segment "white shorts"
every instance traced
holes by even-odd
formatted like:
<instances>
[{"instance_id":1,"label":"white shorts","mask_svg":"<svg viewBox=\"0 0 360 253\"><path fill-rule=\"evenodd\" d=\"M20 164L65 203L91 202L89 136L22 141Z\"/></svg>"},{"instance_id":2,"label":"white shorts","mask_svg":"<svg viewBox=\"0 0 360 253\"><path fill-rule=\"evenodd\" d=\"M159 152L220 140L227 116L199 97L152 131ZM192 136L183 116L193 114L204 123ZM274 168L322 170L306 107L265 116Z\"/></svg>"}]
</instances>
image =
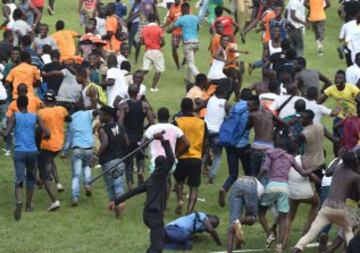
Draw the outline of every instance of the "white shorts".
<instances>
[{"instance_id":1,"label":"white shorts","mask_svg":"<svg viewBox=\"0 0 360 253\"><path fill-rule=\"evenodd\" d=\"M143 70L145 71L149 71L153 65L156 71L157 72L164 72L165 70L165 62L164 57L161 51L156 49L154 50L148 50L144 53L143 60Z\"/></svg>"},{"instance_id":2,"label":"white shorts","mask_svg":"<svg viewBox=\"0 0 360 253\"><path fill-rule=\"evenodd\" d=\"M313 197L314 195L313 189L312 189L310 181L308 177L304 177L299 174L294 168L291 168L289 172L289 182L288 180L289 188L289 198L292 199L296 200L309 199ZM296 156L295 159L298 164L298 165L302 166L301 160L301 156Z\"/></svg>"}]
</instances>

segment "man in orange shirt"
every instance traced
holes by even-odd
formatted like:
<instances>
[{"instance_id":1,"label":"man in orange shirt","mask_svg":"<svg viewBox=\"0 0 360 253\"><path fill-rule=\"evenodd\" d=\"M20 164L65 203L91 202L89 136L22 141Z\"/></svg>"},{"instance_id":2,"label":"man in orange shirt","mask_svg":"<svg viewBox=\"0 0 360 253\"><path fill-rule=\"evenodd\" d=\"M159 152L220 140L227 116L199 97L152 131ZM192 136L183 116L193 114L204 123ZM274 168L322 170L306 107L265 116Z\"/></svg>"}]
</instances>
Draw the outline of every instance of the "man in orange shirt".
<instances>
[{"instance_id":1,"label":"man in orange shirt","mask_svg":"<svg viewBox=\"0 0 360 253\"><path fill-rule=\"evenodd\" d=\"M56 32L50 36L55 40L55 41L57 45L60 52L60 60L62 61L75 58L74 57L76 52L76 45L75 40L76 38L80 38L80 36L77 32L69 30L64 30L65 26L65 25L64 21L60 20L56 22Z\"/></svg>"},{"instance_id":2,"label":"man in orange shirt","mask_svg":"<svg viewBox=\"0 0 360 253\"><path fill-rule=\"evenodd\" d=\"M180 70L181 68L179 61L179 58L177 50L179 47L182 40L182 32L181 28L178 28L174 30L173 29L172 34L171 40L172 54L173 58L177 67L177 70ZM162 26L165 27L176 21L182 14L181 11L181 1L179 0L175 0L174 4L170 7L167 18L166 19L166 23Z\"/></svg>"},{"instance_id":3,"label":"man in orange shirt","mask_svg":"<svg viewBox=\"0 0 360 253\"><path fill-rule=\"evenodd\" d=\"M106 14L107 16L105 25L106 29L106 34L101 38L106 41L107 39L108 43L105 47L105 50L115 53L119 52L121 44L120 35L122 27L118 27L120 26L119 19L116 15L116 7L115 3L108 3L106 6Z\"/></svg>"},{"instance_id":4,"label":"man in orange shirt","mask_svg":"<svg viewBox=\"0 0 360 253\"><path fill-rule=\"evenodd\" d=\"M18 97L17 90L18 85L22 83L26 85L28 90L29 94L34 94L34 86L36 87L40 85L41 81L40 80L40 70L36 67L31 64L31 57L28 52L22 51L20 55L21 63L12 69L11 70L6 78L5 85L12 85L12 96L14 100Z\"/></svg>"},{"instance_id":5,"label":"man in orange shirt","mask_svg":"<svg viewBox=\"0 0 360 253\"><path fill-rule=\"evenodd\" d=\"M153 92L158 92L157 84L161 76L161 74L165 69L165 63L163 54L160 50L165 44L164 35L164 31L160 26L155 23L157 18L156 18L155 14L149 14L148 18L148 24L144 26L141 32L140 39L140 44L145 46L145 52L143 58L143 70L146 75L153 65L155 68L155 74L153 80L152 86L150 90Z\"/></svg>"},{"instance_id":6,"label":"man in orange shirt","mask_svg":"<svg viewBox=\"0 0 360 253\"><path fill-rule=\"evenodd\" d=\"M60 207L60 202L55 195L50 185L51 176L55 181L58 192L65 190L59 181L57 169L54 159L61 150L63 148L65 135L64 130L65 121L69 121L71 119L68 114L67 110L61 106L56 106L56 101L54 92L50 89L45 96L45 103L46 107L38 111L38 115L47 129L49 130L50 134L50 138L43 138L40 145L41 151L39 157L39 167L40 177L48 194L52 202L47 211L53 211Z\"/></svg>"},{"instance_id":7,"label":"man in orange shirt","mask_svg":"<svg viewBox=\"0 0 360 253\"><path fill-rule=\"evenodd\" d=\"M17 92L18 96L27 96L28 98L27 112L32 113L37 113L43 106L43 104L41 100L37 97L33 95L32 94L28 95L28 90L26 84L22 83L17 86ZM18 109L16 100L13 100L9 105L6 113L6 117L8 118L12 117L15 112L19 112L19 107Z\"/></svg>"},{"instance_id":8,"label":"man in orange shirt","mask_svg":"<svg viewBox=\"0 0 360 253\"><path fill-rule=\"evenodd\" d=\"M315 34L316 44L317 42L318 55L322 55L323 53L323 47L322 42L324 39L325 25L326 15L325 10L330 7L330 1L328 0L305 0L304 5L309 9L309 13L308 20L311 24Z\"/></svg>"},{"instance_id":9,"label":"man in orange shirt","mask_svg":"<svg viewBox=\"0 0 360 253\"><path fill-rule=\"evenodd\" d=\"M224 34L223 35L224 29L223 24L220 22L215 21L215 25L214 23L215 29L215 34L213 34L213 35L210 42L209 48L211 55L211 62L212 62L214 57L217 53L220 47L220 42L221 38Z\"/></svg>"}]
</instances>

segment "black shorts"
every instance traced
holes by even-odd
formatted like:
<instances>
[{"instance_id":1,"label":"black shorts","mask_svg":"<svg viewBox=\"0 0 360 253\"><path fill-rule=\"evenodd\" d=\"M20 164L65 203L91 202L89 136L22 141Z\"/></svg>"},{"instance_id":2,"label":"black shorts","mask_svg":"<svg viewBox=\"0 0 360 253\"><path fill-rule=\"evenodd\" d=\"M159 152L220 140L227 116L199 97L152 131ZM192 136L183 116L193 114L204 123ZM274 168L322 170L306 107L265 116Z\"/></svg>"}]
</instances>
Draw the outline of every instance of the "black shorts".
<instances>
[{"instance_id":1,"label":"black shorts","mask_svg":"<svg viewBox=\"0 0 360 253\"><path fill-rule=\"evenodd\" d=\"M199 187L201 183L201 171L202 161L201 159L193 158L189 158L185 159L179 159L176 169L174 173L174 177L177 182L184 183L186 182L188 186L193 187Z\"/></svg>"},{"instance_id":2,"label":"black shorts","mask_svg":"<svg viewBox=\"0 0 360 253\"><path fill-rule=\"evenodd\" d=\"M52 162L58 154L61 151L56 151L56 152L45 150L41 150L40 155L39 153L38 159L39 175L42 180L47 181L51 180L51 171L49 171L49 168L51 168L51 166L46 166L46 164Z\"/></svg>"}]
</instances>

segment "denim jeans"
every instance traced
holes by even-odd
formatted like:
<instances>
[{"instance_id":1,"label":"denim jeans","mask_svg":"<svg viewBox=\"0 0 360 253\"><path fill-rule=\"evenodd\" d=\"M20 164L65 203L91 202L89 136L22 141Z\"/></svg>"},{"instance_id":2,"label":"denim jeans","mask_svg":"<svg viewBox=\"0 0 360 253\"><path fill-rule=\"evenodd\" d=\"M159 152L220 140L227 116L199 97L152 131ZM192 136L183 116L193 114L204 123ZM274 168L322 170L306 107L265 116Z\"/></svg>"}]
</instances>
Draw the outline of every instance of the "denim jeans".
<instances>
[{"instance_id":1,"label":"denim jeans","mask_svg":"<svg viewBox=\"0 0 360 253\"><path fill-rule=\"evenodd\" d=\"M252 175L251 174L251 163L249 153L249 145L241 148L231 147L226 147L227 161L228 165L228 169L229 175L223 185L223 190L227 191L231 188L232 184L237 180L239 172L239 158L241 162L244 170L244 174L248 176Z\"/></svg>"},{"instance_id":2,"label":"denim jeans","mask_svg":"<svg viewBox=\"0 0 360 253\"><path fill-rule=\"evenodd\" d=\"M209 138L208 136L209 142L209 146L214 156L212 164L210 169L209 176L211 178L215 178L216 175L220 167L222 151L222 146L218 144L218 133L213 132L209 132ZM208 153L206 153L203 159L204 161L207 160Z\"/></svg>"},{"instance_id":3,"label":"denim jeans","mask_svg":"<svg viewBox=\"0 0 360 253\"><path fill-rule=\"evenodd\" d=\"M23 187L24 181L26 181L26 187L30 189L32 189L33 188L36 181L36 167L35 165L38 152L29 152L15 151L13 161L14 159L15 175L15 188L19 187Z\"/></svg>"},{"instance_id":4,"label":"denim jeans","mask_svg":"<svg viewBox=\"0 0 360 253\"><path fill-rule=\"evenodd\" d=\"M255 180L251 178L239 178L234 184L231 190L229 197L229 226L231 226L235 220L241 217L243 209L244 207L247 216L252 216L256 218L258 213L258 203L257 184Z\"/></svg>"},{"instance_id":5,"label":"denim jeans","mask_svg":"<svg viewBox=\"0 0 360 253\"><path fill-rule=\"evenodd\" d=\"M311 22L312 27L314 31L315 37L315 39L320 41L321 43L324 39L325 29L325 20L321 21L319 21Z\"/></svg>"},{"instance_id":6,"label":"denim jeans","mask_svg":"<svg viewBox=\"0 0 360 253\"><path fill-rule=\"evenodd\" d=\"M125 166L123 162L120 162L120 159L114 159L102 165L102 169L105 170L112 168L113 168L104 175L104 180L108 195L110 201L114 201L117 197L125 193Z\"/></svg>"},{"instance_id":7,"label":"denim jeans","mask_svg":"<svg viewBox=\"0 0 360 253\"><path fill-rule=\"evenodd\" d=\"M202 0L202 2L198 15L201 21L203 20L207 12L208 6L208 0Z\"/></svg>"},{"instance_id":8,"label":"denim jeans","mask_svg":"<svg viewBox=\"0 0 360 253\"><path fill-rule=\"evenodd\" d=\"M131 52L132 47L135 46L135 37L139 29L139 22L134 22L136 23L132 23L129 31L128 44L129 42L129 52Z\"/></svg>"},{"instance_id":9,"label":"denim jeans","mask_svg":"<svg viewBox=\"0 0 360 253\"><path fill-rule=\"evenodd\" d=\"M251 148L250 150L251 166L251 176L255 176L255 177L259 174L261 167L265 160L265 150Z\"/></svg>"},{"instance_id":10,"label":"denim jeans","mask_svg":"<svg viewBox=\"0 0 360 253\"><path fill-rule=\"evenodd\" d=\"M303 29L301 28L297 28L299 29L294 28L289 30L289 39L293 49L297 52L297 56L300 57L304 56L303 55L304 49Z\"/></svg>"},{"instance_id":11,"label":"denim jeans","mask_svg":"<svg viewBox=\"0 0 360 253\"><path fill-rule=\"evenodd\" d=\"M72 197L75 198L79 198L80 194L80 183L82 171L84 174L84 185L86 186L90 186L91 176L91 169L90 165L93 155L93 150L91 149L75 149L73 150L72 161L72 168L73 172L72 183Z\"/></svg>"}]
</instances>

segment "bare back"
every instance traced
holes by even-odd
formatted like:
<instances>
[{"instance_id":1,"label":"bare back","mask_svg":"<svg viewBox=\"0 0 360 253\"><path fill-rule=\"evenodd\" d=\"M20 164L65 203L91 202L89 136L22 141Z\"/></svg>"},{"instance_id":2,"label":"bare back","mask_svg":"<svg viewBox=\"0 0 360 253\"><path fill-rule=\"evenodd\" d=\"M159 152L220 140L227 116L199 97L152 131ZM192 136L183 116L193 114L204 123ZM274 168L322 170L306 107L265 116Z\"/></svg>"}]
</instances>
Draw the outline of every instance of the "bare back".
<instances>
[{"instance_id":1,"label":"bare back","mask_svg":"<svg viewBox=\"0 0 360 253\"><path fill-rule=\"evenodd\" d=\"M265 110L258 110L260 111L253 112L250 114L252 118L255 133L255 137L254 140L256 141L260 141L268 143L273 143L274 132L273 121L273 116L269 111Z\"/></svg>"}]
</instances>

